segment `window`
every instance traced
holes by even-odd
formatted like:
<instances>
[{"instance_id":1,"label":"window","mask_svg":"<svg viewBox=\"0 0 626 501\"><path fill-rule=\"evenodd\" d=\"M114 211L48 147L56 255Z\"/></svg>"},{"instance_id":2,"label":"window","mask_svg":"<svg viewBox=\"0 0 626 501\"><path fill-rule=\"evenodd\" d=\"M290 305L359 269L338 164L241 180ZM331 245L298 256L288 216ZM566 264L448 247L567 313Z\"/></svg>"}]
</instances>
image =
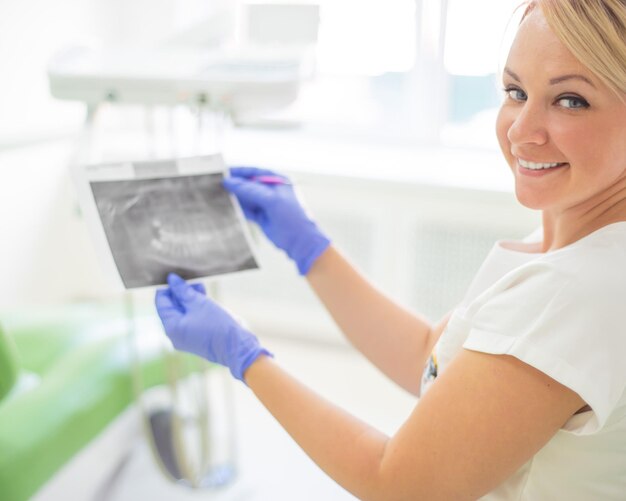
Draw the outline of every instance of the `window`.
<instances>
[{"instance_id":1,"label":"window","mask_svg":"<svg viewBox=\"0 0 626 501\"><path fill-rule=\"evenodd\" d=\"M495 74L504 48L504 30L519 0L317 0L321 9L317 51L317 77L303 86L300 98L290 108L267 118L299 120L311 131L339 138L350 137L410 142L422 141L460 145L494 147L493 120L500 96ZM86 3L79 0L60 0L52 3L41 0L0 3L0 63L6 70L0 83L0 108L4 109L0 129L0 143L19 133L38 135L42 128L55 133L64 125L76 127L82 120L84 109L81 104L56 101L49 96L46 65L55 51L70 44L83 43L105 46L125 42L144 43L167 40L180 28L186 30L187 40L197 44L209 42L207 32L218 33L217 21L202 20L215 12L232 10L237 3L233 0L189 0L154 2L147 0L96 0ZM290 0L294 2L317 2L313 0Z\"/></svg>"},{"instance_id":2,"label":"window","mask_svg":"<svg viewBox=\"0 0 626 501\"><path fill-rule=\"evenodd\" d=\"M405 72L411 69L415 56L416 33L414 0L390 0L382 1L360 0L324 0L320 2L321 16L317 52L318 66L320 74L359 76L377 76L392 72Z\"/></svg>"},{"instance_id":3,"label":"window","mask_svg":"<svg viewBox=\"0 0 626 501\"><path fill-rule=\"evenodd\" d=\"M331 134L355 134L387 139L414 141L419 139L456 145L496 148L493 125L501 94L496 76L510 39L511 29L517 22L511 17L521 0L447 0L322 0L318 50L318 74L316 80L305 88L298 103L290 109L291 116L296 116L314 129L324 130Z\"/></svg>"},{"instance_id":4,"label":"window","mask_svg":"<svg viewBox=\"0 0 626 501\"><path fill-rule=\"evenodd\" d=\"M448 106L448 119L442 130L442 140L449 144L468 146L496 147L496 140L493 131L495 118L501 97L500 84L498 77L499 68L503 63L518 21L514 13L520 11L515 9L521 4L521 0L500 0L496 2L488 0L449 0L447 16L444 64L449 83Z\"/></svg>"}]
</instances>

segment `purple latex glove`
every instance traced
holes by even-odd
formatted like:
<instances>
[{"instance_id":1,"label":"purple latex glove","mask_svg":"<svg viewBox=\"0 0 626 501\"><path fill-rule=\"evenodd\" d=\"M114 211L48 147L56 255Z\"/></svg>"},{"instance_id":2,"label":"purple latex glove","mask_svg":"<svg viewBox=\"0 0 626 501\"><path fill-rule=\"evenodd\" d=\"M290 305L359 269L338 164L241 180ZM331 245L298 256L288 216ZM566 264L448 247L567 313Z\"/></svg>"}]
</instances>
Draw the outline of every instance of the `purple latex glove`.
<instances>
[{"instance_id":1,"label":"purple latex glove","mask_svg":"<svg viewBox=\"0 0 626 501\"><path fill-rule=\"evenodd\" d=\"M258 224L269 240L277 247L283 250L296 264L300 275L306 275L315 261L330 244L330 240L320 230L316 224L306 213L287 178L270 170L247 167L234 167L230 169L231 177L225 178L223 182L224 187L236 196L247 219L251 220ZM284 179L286 185L278 182L266 183L256 179L264 176Z\"/></svg>"},{"instance_id":2,"label":"purple latex glove","mask_svg":"<svg viewBox=\"0 0 626 501\"><path fill-rule=\"evenodd\" d=\"M167 335L176 349L195 354L208 360L228 367L234 377L244 382L243 373L261 355L272 356L271 353L261 347L257 337L237 323L229 314L205 295L204 288L190 285L177 275L171 273L168 277L168 288L157 291L155 299L156 308Z\"/></svg>"}]
</instances>

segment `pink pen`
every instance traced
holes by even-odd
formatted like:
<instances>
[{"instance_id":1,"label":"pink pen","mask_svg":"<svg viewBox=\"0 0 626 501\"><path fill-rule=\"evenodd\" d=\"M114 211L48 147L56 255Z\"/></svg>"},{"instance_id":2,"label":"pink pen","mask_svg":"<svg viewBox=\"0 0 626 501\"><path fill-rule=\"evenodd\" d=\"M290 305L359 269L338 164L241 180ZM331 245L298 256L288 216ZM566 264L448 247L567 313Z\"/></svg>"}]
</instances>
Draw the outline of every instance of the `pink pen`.
<instances>
[{"instance_id":1,"label":"pink pen","mask_svg":"<svg viewBox=\"0 0 626 501\"><path fill-rule=\"evenodd\" d=\"M292 185L289 181L284 178L278 176L268 175L260 175L258 176L252 176L251 180L270 185Z\"/></svg>"}]
</instances>

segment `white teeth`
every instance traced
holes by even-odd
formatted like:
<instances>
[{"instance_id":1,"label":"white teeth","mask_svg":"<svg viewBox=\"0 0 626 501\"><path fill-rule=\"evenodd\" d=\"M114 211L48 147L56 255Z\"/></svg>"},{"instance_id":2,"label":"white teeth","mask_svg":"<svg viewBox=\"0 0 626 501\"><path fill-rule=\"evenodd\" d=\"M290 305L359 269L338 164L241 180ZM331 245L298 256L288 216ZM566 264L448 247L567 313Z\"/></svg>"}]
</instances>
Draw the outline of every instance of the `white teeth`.
<instances>
[{"instance_id":1,"label":"white teeth","mask_svg":"<svg viewBox=\"0 0 626 501\"><path fill-rule=\"evenodd\" d=\"M558 166L563 164L561 163L538 163L522 160L524 159L519 158L518 161L521 166L525 168L535 170L552 168Z\"/></svg>"}]
</instances>

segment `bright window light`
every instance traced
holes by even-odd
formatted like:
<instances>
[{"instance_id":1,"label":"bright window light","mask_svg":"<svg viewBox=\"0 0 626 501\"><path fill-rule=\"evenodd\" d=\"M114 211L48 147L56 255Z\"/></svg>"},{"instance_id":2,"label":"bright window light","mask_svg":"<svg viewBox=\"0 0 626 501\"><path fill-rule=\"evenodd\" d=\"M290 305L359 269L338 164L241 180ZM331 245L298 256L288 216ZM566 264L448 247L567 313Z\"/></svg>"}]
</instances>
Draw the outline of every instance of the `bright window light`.
<instances>
[{"instance_id":1,"label":"bright window light","mask_svg":"<svg viewBox=\"0 0 626 501\"><path fill-rule=\"evenodd\" d=\"M454 75L481 76L496 73L508 43L508 35L512 24L516 23L516 19L513 15L523 0L449 0L444 62L447 71ZM477 19L484 21L478 26Z\"/></svg>"},{"instance_id":2,"label":"bright window light","mask_svg":"<svg viewBox=\"0 0 626 501\"><path fill-rule=\"evenodd\" d=\"M317 55L319 72L328 74L374 76L389 72L399 72L408 71L413 65L415 54L415 0L321 0L320 5L321 11Z\"/></svg>"}]
</instances>

